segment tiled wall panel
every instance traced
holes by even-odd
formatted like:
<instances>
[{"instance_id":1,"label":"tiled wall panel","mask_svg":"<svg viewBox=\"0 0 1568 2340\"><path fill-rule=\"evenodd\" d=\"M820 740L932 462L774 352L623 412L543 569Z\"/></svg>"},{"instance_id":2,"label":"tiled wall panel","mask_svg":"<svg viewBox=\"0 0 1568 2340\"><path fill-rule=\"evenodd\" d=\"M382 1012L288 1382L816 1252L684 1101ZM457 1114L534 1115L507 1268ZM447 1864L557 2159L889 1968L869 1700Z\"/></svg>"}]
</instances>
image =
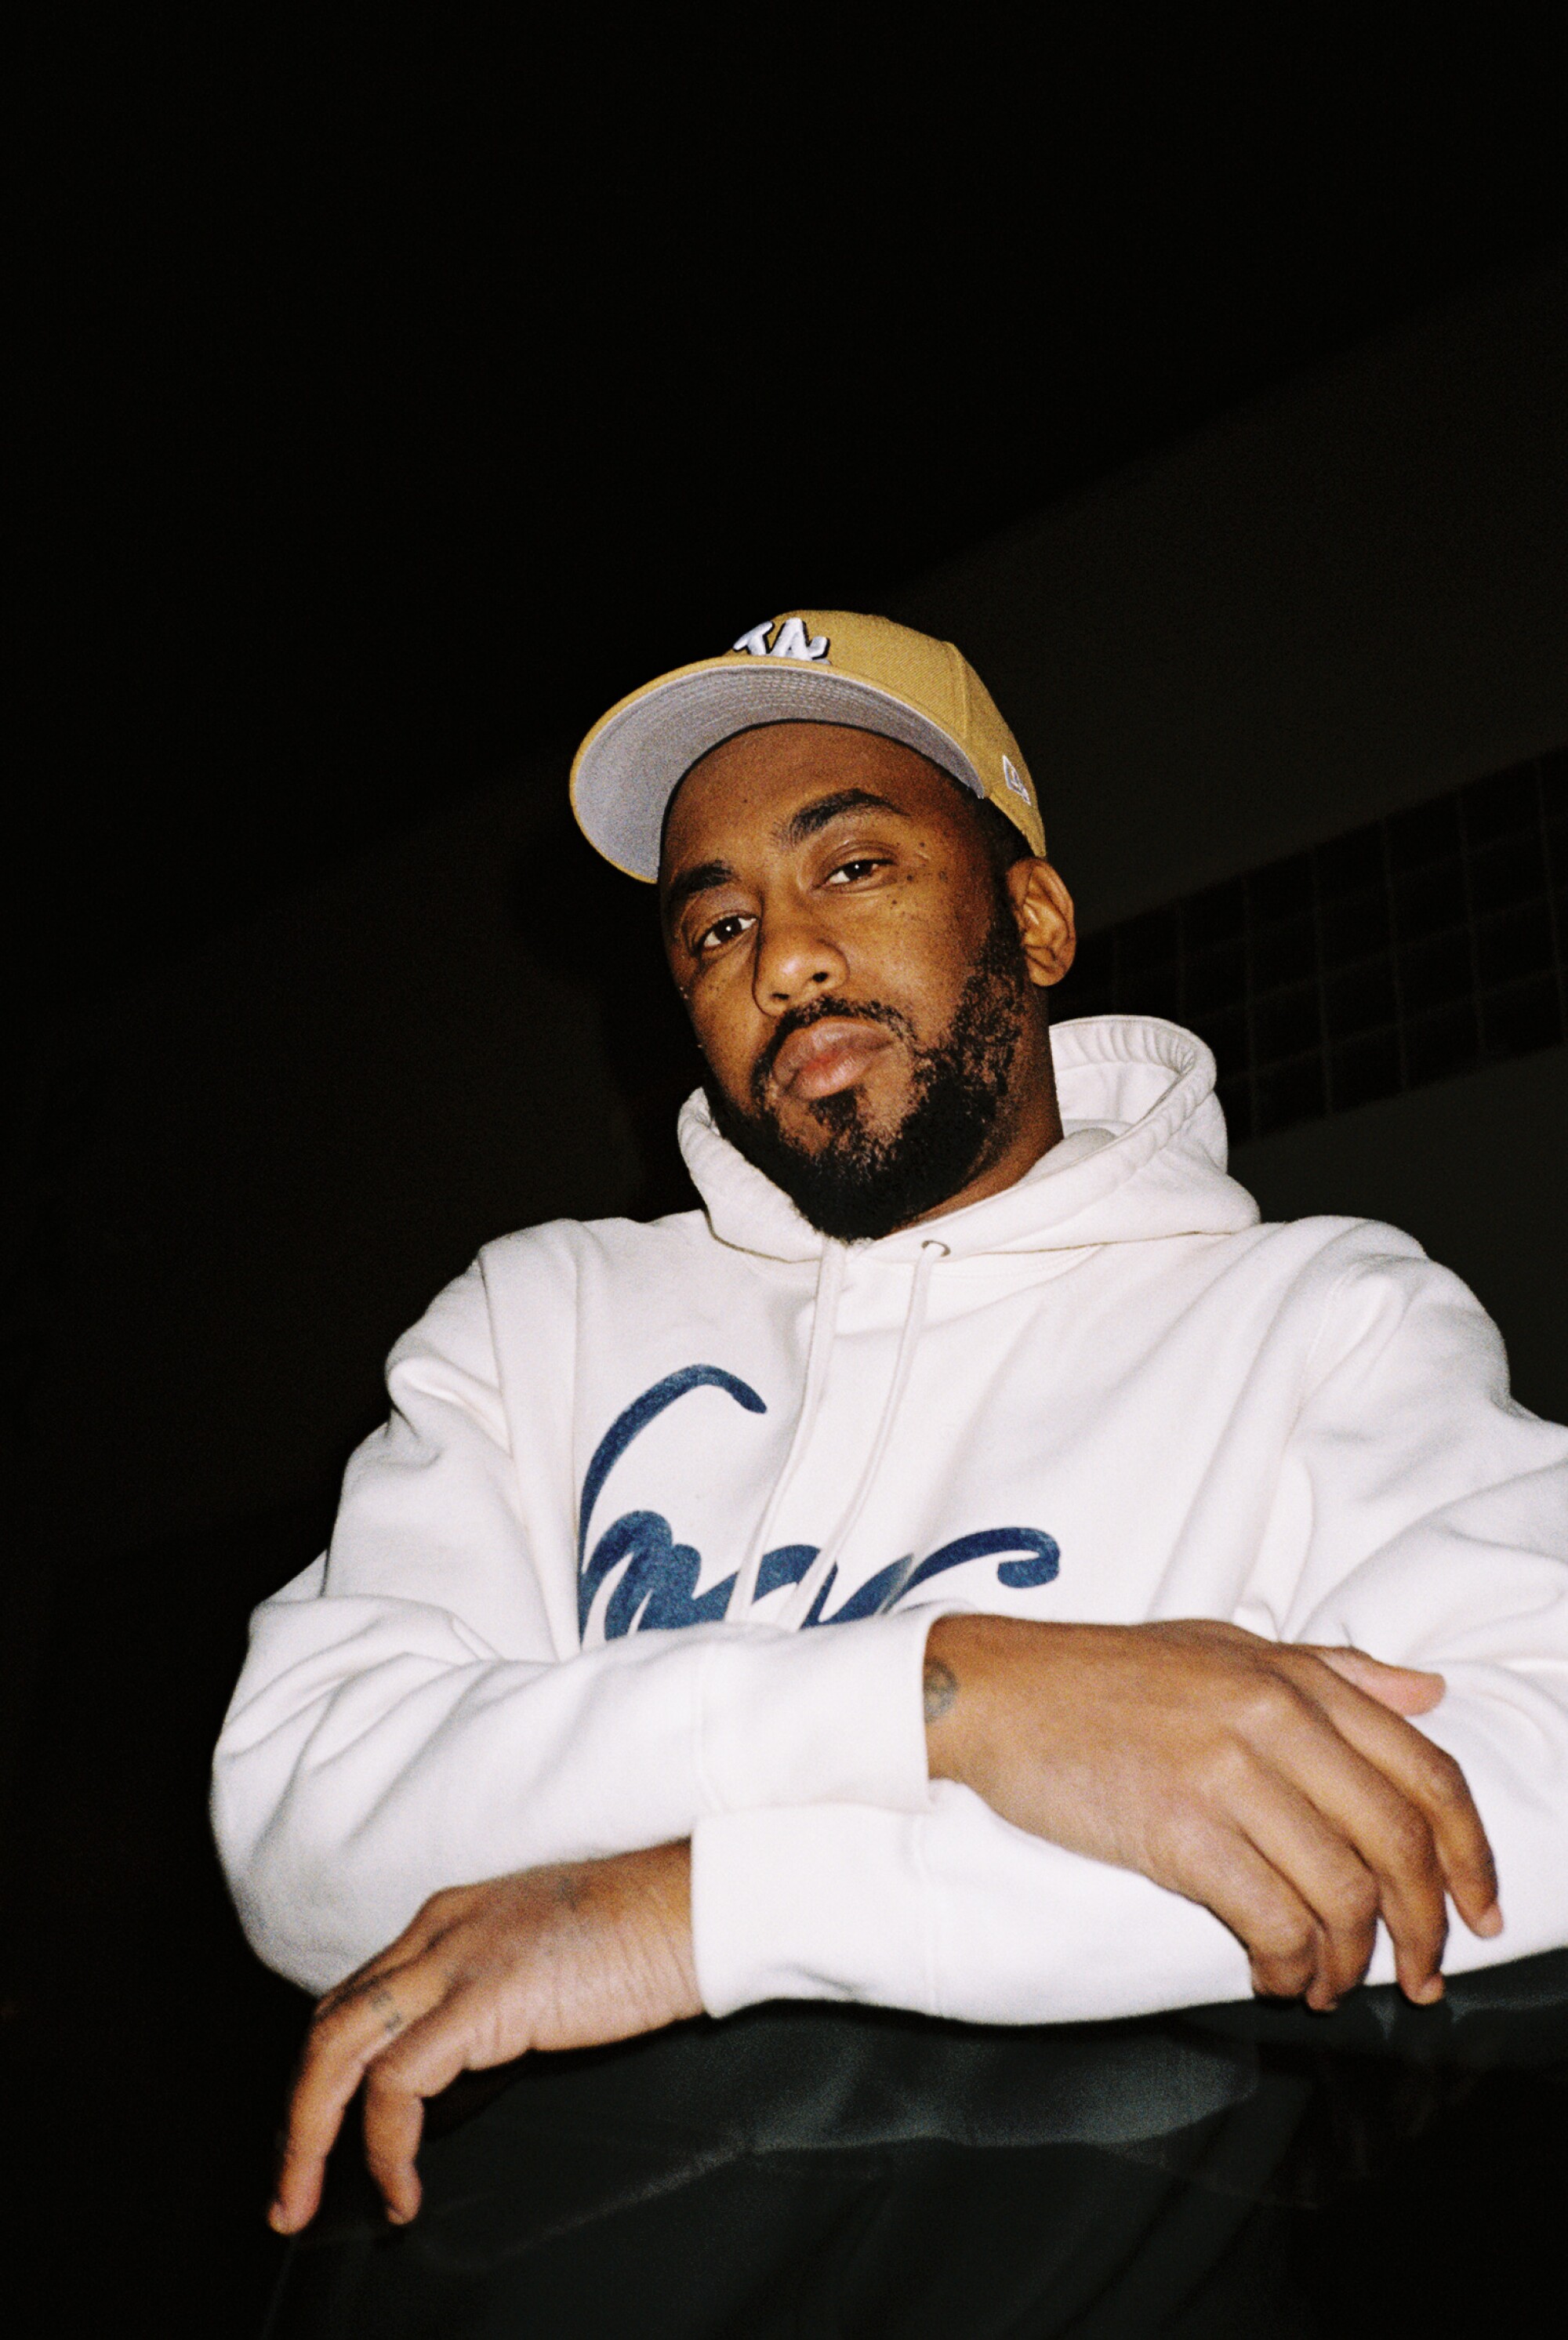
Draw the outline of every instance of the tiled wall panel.
<instances>
[{"instance_id":1,"label":"tiled wall panel","mask_svg":"<svg viewBox=\"0 0 1568 2340\"><path fill-rule=\"evenodd\" d=\"M1089 937L1053 1011L1060 1017L1117 1010L1165 1015L1200 1033L1216 1053L1221 1099L1235 1143L1562 1041L1568 1033L1568 749L1504 770Z\"/></svg>"}]
</instances>

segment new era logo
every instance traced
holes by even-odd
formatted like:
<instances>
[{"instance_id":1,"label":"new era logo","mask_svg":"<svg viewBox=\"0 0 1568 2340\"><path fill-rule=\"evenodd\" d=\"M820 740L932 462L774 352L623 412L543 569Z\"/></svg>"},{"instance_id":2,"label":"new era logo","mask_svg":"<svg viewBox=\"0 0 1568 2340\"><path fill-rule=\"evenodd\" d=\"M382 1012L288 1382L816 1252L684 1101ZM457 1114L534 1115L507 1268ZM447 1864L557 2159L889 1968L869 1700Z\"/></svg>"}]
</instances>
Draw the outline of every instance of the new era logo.
<instances>
[{"instance_id":1,"label":"new era logo","mask_svg":"<svg viewBox=\"0 0 1568 2340\"><path fill-rule=\"evenodd\" d=\"M802 620L793 616L781 622L769 619L745 633L731 645L732 649L754 655L812 661L825 657L829 648L829 638L819 635L808 640ZM777 638L769 641L776 624L778 628Z\"/></svg>"},{"instance_id":2,"label":"new era logo","mask_svg":"<svg viewBox=\"0 0 1568 2340\"><path fill-rule=\"evenodd\" d=\"M1007 756L1004 754L1002 758L1002 773L1006 786L1027 803L1030 801L1030 792L1027 785Z\"/></svg>"}]
</instances>

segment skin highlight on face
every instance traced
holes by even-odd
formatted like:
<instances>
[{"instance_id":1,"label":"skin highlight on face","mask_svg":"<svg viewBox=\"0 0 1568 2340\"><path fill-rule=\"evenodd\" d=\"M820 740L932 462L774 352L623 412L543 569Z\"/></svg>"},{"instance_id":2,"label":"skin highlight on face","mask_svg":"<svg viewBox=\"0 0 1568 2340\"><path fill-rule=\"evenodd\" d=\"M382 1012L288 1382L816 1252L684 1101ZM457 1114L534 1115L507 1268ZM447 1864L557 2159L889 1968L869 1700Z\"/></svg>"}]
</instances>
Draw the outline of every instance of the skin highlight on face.
<instances>
[{"instance_id":1,"label":"skin highlight on face","mask_svg":"<svg viewBox=\"0 0 1568 2340\"><path fill-rule=\"evenodd\" d=\"M668 955L710 1071L709 1092L719 1127L823 1231L847 1240L871 1238L1003 1190L1059 1138L1044 993L1072 963L1071 899L1050 864L1024 856L1001 870L978 803L924 757L880 736L835 725L786 723L736 734L691 768L674 796L667 820L660 887Z\"/></svg>"}]
</instances>

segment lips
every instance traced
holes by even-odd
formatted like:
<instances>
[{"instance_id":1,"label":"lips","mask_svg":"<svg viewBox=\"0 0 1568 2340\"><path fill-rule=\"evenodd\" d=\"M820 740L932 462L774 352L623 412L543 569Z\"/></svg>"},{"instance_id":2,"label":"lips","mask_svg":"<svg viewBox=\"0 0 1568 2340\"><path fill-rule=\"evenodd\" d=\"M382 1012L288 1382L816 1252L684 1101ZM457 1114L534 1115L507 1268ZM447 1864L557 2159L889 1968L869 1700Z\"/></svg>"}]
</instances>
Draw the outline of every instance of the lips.
<instances>
[{"instance_id":1,"label":"lips","mask_svg":"<svg viewBox=\"0 0 1568 2340\"><path fill-rule=\"evenodd\" d=\"M791 1034L779 1051L772 1075L779 1086L798 1100L815 1101L849 1087L861 1078L875 1057L892 1044L891 1036L877 1025L859 1018L829 1017Z\"/></svg>"}]
</instances>

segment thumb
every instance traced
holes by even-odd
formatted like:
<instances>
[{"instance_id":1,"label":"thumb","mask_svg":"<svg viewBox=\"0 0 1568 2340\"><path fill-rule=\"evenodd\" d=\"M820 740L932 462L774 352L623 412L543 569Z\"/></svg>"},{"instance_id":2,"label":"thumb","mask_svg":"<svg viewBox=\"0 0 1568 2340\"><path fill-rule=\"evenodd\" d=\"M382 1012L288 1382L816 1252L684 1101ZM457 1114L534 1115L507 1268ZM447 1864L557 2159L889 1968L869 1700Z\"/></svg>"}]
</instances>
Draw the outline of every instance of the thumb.
<instances>
[{"instance_id":1,"label":"thumb","mask_svg":"<svg viewBox=\"0 0 1568 2340\"><path fill-rule=\"evenodd\" d=\"M1347 1682L1394 1712L1407 1717L1429 1712L1439 1704L1445 1692L1444 1678L1438 1672L1387 1664L1354 1647L1311 1646L1313 1654Z\"/></svg>"}]
</instances>

